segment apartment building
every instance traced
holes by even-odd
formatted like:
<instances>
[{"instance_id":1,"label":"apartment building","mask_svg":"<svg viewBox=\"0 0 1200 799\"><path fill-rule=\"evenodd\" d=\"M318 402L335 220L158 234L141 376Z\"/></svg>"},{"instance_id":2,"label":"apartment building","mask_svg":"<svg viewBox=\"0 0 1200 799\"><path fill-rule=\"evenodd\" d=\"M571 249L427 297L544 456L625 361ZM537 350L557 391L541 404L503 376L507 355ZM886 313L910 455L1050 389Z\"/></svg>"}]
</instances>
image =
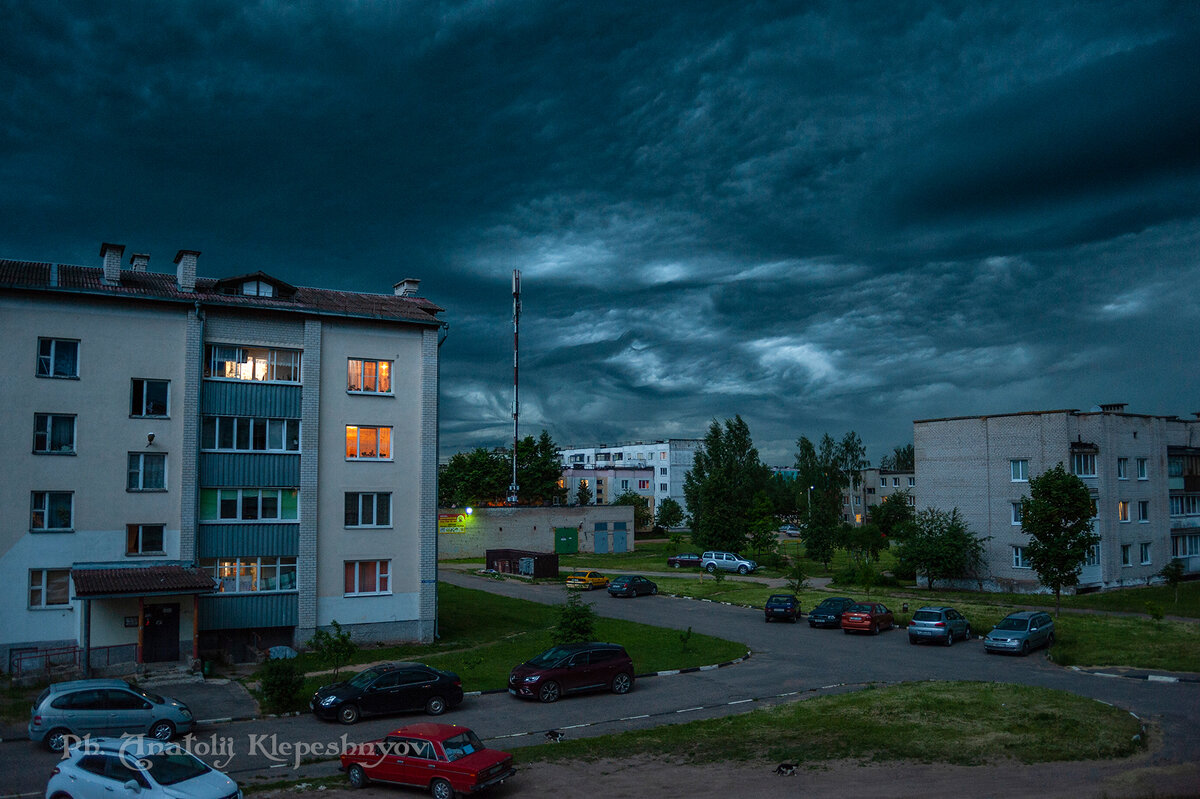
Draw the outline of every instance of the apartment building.
<instances>
[{"instance_id":1,"label":"apartment building","mask_svg":"<svg viewBox=\"0 0 1200 799\"><path fill-rule=\"evenodd\" d=\"M564 469L589 471L609 469L649 468L653 471L652 488L653 505L656 509L666 497L673 499L687 512L687 507L683 492L684 477L694 464L695 450L703 445L702 439L665 439L649 442L636 442L621 444L561 448L559 452ZM568 490L569 501L573 501L573 492ZM611 492L613 497L621 492ZM577 487L579 478L575 477Z\"/></svg>"},{"instance_id":2,"label":"apartment building","mask_svg":"<svg viewBox=\"0 0 1200 799\"><path fill-rule=\"evenodd\" d=\"M592 504L599 505L611 504L619 496L629 491L646 498L648 507L652 513L656 510L655 499L655 468L651 466L641 466L631 465L625 466L615 465L606 467L596 465L591 468L569 467L563 469L562 484L567 489L567 504L575 504L577 493L581 485L586 485L593 496Z\"/></svg>"},{"instance_id":3,"label":"apartment building","mask_svg":"<svg viewBox=\"0 0 1200 799\"><path fill-rule=\"evenodd\" d=\"M915 467L920 480L919 507L958 508L975 534L992 537L986 544L985 585L1007 590L1038 590L1040 586L1024 552L1029 538L1020 525L1020 500L1029 494L1029 479L1061 463L1087 485L1095 504L1095 529L1102 537L1081 569L1080 588L1089 589L1145 584L1173 557L1183 557L1190 571L1200 570L1200 419L1127 413L1125 404L1107 404L1088 411L1056 410L914 421Z\"/></svg>"},{"instance_id":4,"label":"apartment building","mask_svg":"<svg viewBox=\"0 0 1200 799\"><path fill-rule=\"evenodd\" d=\"M10 670L51 650L87 649L91 663L176 661L219 650L238 660L269 645L301 643L336 619L359 639L431 640L435 621L437 358L443 326L439 307L416 295L417 280L402 281L387 295L296 287L261 271L218 279L196 277L199 252L181 250L171 272L151 272L148 255L136 254L123 265L124 246L103 244L98 267L0 259L0 341L6 353L0 372L8 413L1 434L0 488L9 508L29 508L0 519L0 604L7 622L0 634L0 667Z\"/></svg>"},{"instance_id":5,"label":"apartment building","mask_svg":"<svg viewBox=\"0 0 1200 799\"><path fill-rule=\"evenodd\" d=\"M867 522L871 507L879 505L882 501L893 494L905 492L908 504L916 506L916 474L912 471L900 471L876 468L866 468L859 471L860 480L857 488L851 486L843 496L843 520L859 527Z\"/></svg>"}]
</instances>

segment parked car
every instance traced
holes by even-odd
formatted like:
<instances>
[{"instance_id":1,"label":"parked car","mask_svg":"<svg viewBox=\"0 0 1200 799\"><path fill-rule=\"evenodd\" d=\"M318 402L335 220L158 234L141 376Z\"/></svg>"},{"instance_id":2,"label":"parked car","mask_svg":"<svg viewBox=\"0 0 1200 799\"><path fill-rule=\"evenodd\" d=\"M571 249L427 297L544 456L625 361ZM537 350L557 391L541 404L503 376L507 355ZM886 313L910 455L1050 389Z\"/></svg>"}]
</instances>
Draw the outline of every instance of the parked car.
<instances>
[{"instance_id":1,"label":"parked car","mask_svg":"<svg viewBox=\"0 0 1200 799\"><path fill-rule=\"evenodd\" d=\"M122 734L147 735L166 742L176 734L190 731L194 723L192 712L184 703L136 687L121 679L86 679L53 684L40 693L32 707L28 730L29 740L42 743L53 752L62 752L68 735L117 736Z\"/></svg>"},{"instance_id":2,"label":"parked car","mask_svg":"<svg viewBox=\"0 0 1200 799\"><path fill-rule=\"evenodd\" d=\"M920 607L914 614L908 629L909 644L916 644L922 641L939 642L951 647L957 637L968 641L971 636L971 627L969 621L954 608L943 606Z\"/></svg>"},{"instance_id":3,"label":"parked car","mask_svg":"<svg viewBox=\"0 0 1200 799\"><path fill-rule=\"evenodd\" d=\"M831 597L825 599L809 612L808 621L810 627L830 627L837 628L841 626L842 613L846 608L855 604L857 600L847 597Z\"/></svg>"},{"instance_id":4,"label":"parked car","mask_svg":"<svg viewBox=\"0 0 1200 799\"><path fill-rule=\"evenodd\" d=\"M150 738L123 738L97 737L71 746L53 770L45 790L46 799L112 799L116 797L136 797L140 799L175 799L182 796L191 799L242 799L242 792L233 780L174 744Z\"/></svg>"},{"instance_id":5,"label":"parked car","mask_svg":"<svg viewBox=\"0 0 1200 799\"><path fill-rule=\"evenodd\" d=\"M734 572L741 574L747 574L756 570L758 565L753 561L746 559L735 553L720 551L711 551L703 553L700 566L708 572L712 573L718 570Z\"/></svg>"},{"instance_id":6,"label":"parked car","mask_svg":"<svg viewBox=\"0 0 1200 799\"><path fill-rule=\"evenodd\" d=\"M316 717L326 720L337 720L345 724L354 724L362 717L420 710L435 716L461 703L463 696L461 679L455 674L418 663L402 662L375 666L360 672L347 680L319 687L310 701L310 709Z\"/></svg>"},{"instance_id":7,"label":"parked car","mask_svg":"<svg viewBox=\"0 0 1200 799\"><path fill-rule=\"evenodd\" d=\"M657 594L657 584L641 576L635 575L622 575L613 579L608 586L608 592L615 597L619 596L634 597L642 595L652 595Z\"/></svg>"},{"instance_id":8,"label":"parked car","mask_svg":"<svg viewBox=\"0 0 1200 799\"><path fill-rule=\"evenodd\" d=\"M797 538L802 536L802 530L797 526L789 524L785 524L779 528L779 532L789 537Z\"/></svg>"},{"instance_id":9,"label":"parked car","mask_svg":"<svg viewBox=\"0 0 1200 799\"><path fill-rule=\"evenodd\" d=\"M486 747L471 729L459 725L425 722L402 727L379 739L353 746L340 756L340 769L346 772L352 788L361 788L373 782L412 786L429 790L435 799L451 799L459 794L472 794L503 782L515 774L512 754Z\"/></svg>"},{"instance_id":10,"label":"parked car","mask_svg":"<svg viewBox=\"0 0 1200 799\"><path fill-rule=\"evenodd\" d=\"M567 577L566 584L566 588L575 588L585 590L590 590L594 588L605 588L609 582L608 578L597 572L584 570L577 570Z\"/></svg>"},{"instance_id":11,"label":"parked car","mask_svg":"<svg viewBox=\"0 0 1200 799\"><path fill-rule=\"evenodd\" d=\"M843 631L848 634L853 631L863 631L877 634L883 629L890 629L894 627L894 618L892 612L882 603L866 602L852 605L845 609L842 615L841 624Z\"/></svg>"},{"instance_id":12,"label":"parked car","mask_svg":"<svg viewBox=\"0 0 1200 799\"><path fill-rule=\"evenodd\" d=\"M633 688L634 674L632 661L622 646L610 643L590 642L567 644L556 646L517 666L510 673L508 690L511 695L523 698L535 698L546 703L555 702L564 694L598 690L609 690L617 694L626 694Z\"/></svg>"},{"instance_id":13,"label":"parked car","mask_svg":"<svg viewBox=\"0 0 1200 799\"><path fill-rule=\"evenodd\" d=\"M800 613L800 604L795 594L772 594L768 599L764 607L765 621L769 622L775 619L782 619L795 623Z\"/></svg>"},{"instance_id":14,"label":"parked car","mask_svg":"<svg viewBox=\"0 0 1200 799\"><path fill-rule=\"evenodd\" d=\"M700 553L681 553L667 558L667 565L674 568L689 567L700 567L702 559Z\"/></svg>"},{"instance_id":15,"label":"parked car","mask_svg":"<svg viewBox=\"0 0 1200 799\"><path fill-rule=\"evenodd\" d=\"M1044 645L1049 647L1055 641L1054 622L1048 613L1037 611L1023 611L1010 614L999 622L984 638L985 652L1016 652L1026 656L1031 649Z\"/></svg>"}]
</instances>

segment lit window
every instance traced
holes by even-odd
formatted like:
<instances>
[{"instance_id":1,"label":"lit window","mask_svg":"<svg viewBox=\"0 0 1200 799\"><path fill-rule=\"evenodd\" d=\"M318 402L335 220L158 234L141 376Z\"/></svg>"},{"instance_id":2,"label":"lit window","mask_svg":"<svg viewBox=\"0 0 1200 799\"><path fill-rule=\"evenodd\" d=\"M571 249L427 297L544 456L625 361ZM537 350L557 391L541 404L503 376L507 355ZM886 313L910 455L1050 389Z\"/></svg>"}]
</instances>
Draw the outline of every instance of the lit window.
<instances>
[{"instance_id":1,"label":"lit window","mask_svg":"<svg viewBox=\"0 0 1200 799\"><path fill-rule=\"evenodd\" d=\"M346 458L362 460L391 460L391 427L346 426Z\"/></svg>"},{"instance_id":2,"label":"lit window","mask_svg":"<svg viewBox=\"0 0 1200 799\"><path fill-rule=\"evenodd\" d=\"M164 417L168 416L169 398L169 380L131 379L131 403L130 416L135 417Z\"/></svg>"},{"instance_id":3,"label":"lit window","mask_svg":"<svg viewBox=\"0 0 1200 799\"><path fill-rule=\"evenodd\" d=\"M294 489L256 488L232 489L206 489L200 491L199 519L204 522L226 521L296 521L298 517L298 491Z\"/></svg>"},{"instance_id":4,"label":"lit window","mask_svg":"<svg viewBox=\"0 0 1200 799\"><path fill-rule=\"evenodd\" d=\"M1139 522L1149 522L1149 500L1140 500L1138 503L1138 518Z\"/></svg>"},{"instance_id":5,"label":"lit window","mask_svg":"<svg viewBox=\"0 0 1200 799\"><path fill-rule=\"evenodd\" d=\"M1117 478L1120 480L1124 480L1128 479L1127 470L1128 458L1121 457L1117 459Z\"/></svg>"},{"instance_id":6,"label":"lit window","mask_svg":"<svg viewBox=\"0 0 1200 799\"><path fill-rule=\"evenodd\" d=\"M345 497L345 526L349 528L354 527L391 527L391 493L360 493L346 492Z\"/></svg>"},{"instance_id":7,"label":"lit window","mask_svg":"<svg viewBox=\"0 0 1200 799\"><path fill-rule=\"evenodd\" d=\"M1032 568L1031 564L1026 556L1025 547L1013 546L1012 549L1013 563L1013 567L1019 569L1027 569Z\"/></svg>"},{"instance_id":8,"label":"lit window","mask_svg":"<svg viewBox=\"0 0 1200 799\"><path fill-rule=\"evenodd\" d=\"M70 378L78 378L78 341L47 338L38 338L38 355L36 373L37 377Z\"/></svg>"},{"instance_id":9,"label":"lit window","mask_svg":"<svg viewBox=\"0 0 1200 799\"><path fill-rule=\"evenodd\" d=\"M1136 458L1137 479L1142 480L1148 480L1148 458Z\"/></svg>"},{"instance_id":10,"label":"lit window","mask_svg":"<svg viewBox=\"0 0 1200 799\"><path fill-rule=\"evenodd\" d=\"M1151 564L1151 542L1144 542L1140 544L1140 559L1141 565L1147 565Z\"/></svg>"},{"instance_id":11,"label":"lit window","mask_svg":"<svg viewBox=\"0 0 1200 799\"><path fill-rule=\"evenodd\" d=\"M300 352L296 350L242 347L223 345L207 345L206 352L204 377L211 379L225 379L250 381L300 383Z\"/></svg>"},{"instance_id":12,"label":"lit window","mask_svg":"<svg viewBox=\"0 0 1200 799\"><path fill-rule=\"evenodd\" d=\"M348 359L348 392L392 394L391 376L392 366L392 361L356 359Z\"/></svg>"},{"instance_id":13,"label":"lit window","mask_svg":"<svg viewBox=\"0 0 1200 799\"><path fill-rule=\"evenodd\" d=\"M1080 477L1096 477L1096 455L1093 453L1074 453L1072 457L1072 473Z\"/></svg>"},{"instance_id":14,"label":"lit window","mask_svg":"<svg viewBox=\"0 0 1200 799\"><path fill-rule=\"evenodd\" d=\"M166 490L166 454L160 453L128 453L128 468L127 491L161 491Z\"/></svg>"},{"instance_id":15,"label":"lit window","mask_svg":"<svg viewBox=\"0 0 1200 799\"><path fill-rule=\"evenodd\" d=\"M638 486L640 490L650 490L650 480L638 480Z\"/></svg>"},{"instance_id":16,"label":"lit window","mask_svg":"<svg viewBox=\"0 0 1200 799\"><path fill-rule=\"evenodd\" d=\"M217 591L224 594L293 591L297 589L297 559L293 557L243 557L239 558L209 558L200 560L200 564L217 582Z\"/></svg>"},{"instance_id":17,"label":"lit window","mask_svg":"<svg viewBox=\"0 0 1200 799\"><path fill-rule=\"evenodd\" d=\"M29 571L29 608L38 608L64 606L69 604L70 569L35 569Z\"/></svg>"},{"instance_id":18,"label":"lit window","mask_svg":"<svg viewBox=\"0 0 1200 799\"><path fill-rule=\"evenodd\" d=\"M75 415L35 414L35 426L33 446L34 453L41 454L75 454Z\"/></svg>"},{"instance_id":19,"label":"lit window","mask_svg":"<svg viewBox=\"0 0 1200 799\"><path fill-rule=\"evenodd\" d=\"M1129 502L1124 500L1118 502L1118 520L1121 522L1126 522L1130 521L1129 510Z\"/></svg>"},{"instance_id":20,"label":"lit window","mask_svg":"<svg viewBox=\"0 0 1200 799\"><path fill-rule=\"evenodd\" d=\"M126 555L162 554L164 550L164 525L144 525L132 524L127 526L127 536Z\"/></svg>"},{"instance_id":21,"label":"lit window","mask_svg":"<svg viewBox=\"0 0 1200 799\"><path fill-rule=\"evenodd\" d=\"M350 596L390 594L390 577L389 573L390 561L386 560L370 561L345 561L344 566L344 594Z\"/></svg>"},{"instance_id":22,"label":"lit window","mask_svg":"<svg viewBox=\"0 0 1200 799\"><path fill-rule=\"evenodd\" d=\"M31 492L31 530L35 532L53 532L70 531L73 526L73 494L69 492Z\"/></svg>"}]
</instances>

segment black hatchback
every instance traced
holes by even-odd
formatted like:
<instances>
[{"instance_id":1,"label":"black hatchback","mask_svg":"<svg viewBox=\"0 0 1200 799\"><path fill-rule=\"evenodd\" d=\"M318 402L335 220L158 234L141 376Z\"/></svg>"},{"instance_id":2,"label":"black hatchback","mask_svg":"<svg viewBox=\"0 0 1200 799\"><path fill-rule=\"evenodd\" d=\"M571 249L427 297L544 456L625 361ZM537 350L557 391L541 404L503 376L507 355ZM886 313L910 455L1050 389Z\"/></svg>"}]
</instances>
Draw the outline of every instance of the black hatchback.
<instances>
[{"instance_id":1,"label":"black hatchback","mask_svg":"<svg viewBox=\"0 0 1200 799\"><path fill-rule=\"evenodd\" d=\"M807 614L810 627L825 627L840 628L842 615L845 610L857 601L848 597L831 597L824 600Z\"/></svg>"},{"instance_id":2,"label":"black hatchback","mask_svg":"<svg viewBox=\"0 0 1200 799\"><path fill-rule=\"evenodd\" d=\"M345 681L323 686L316 691L310 702L310 708L315 716L327 720L337 720L345 724L355 724L362 716L379 715L420 710L435 716L461 703L463 696L461 680L457 675L418 663L393 663L371 667Z\"/></svg>"}]
</instances>

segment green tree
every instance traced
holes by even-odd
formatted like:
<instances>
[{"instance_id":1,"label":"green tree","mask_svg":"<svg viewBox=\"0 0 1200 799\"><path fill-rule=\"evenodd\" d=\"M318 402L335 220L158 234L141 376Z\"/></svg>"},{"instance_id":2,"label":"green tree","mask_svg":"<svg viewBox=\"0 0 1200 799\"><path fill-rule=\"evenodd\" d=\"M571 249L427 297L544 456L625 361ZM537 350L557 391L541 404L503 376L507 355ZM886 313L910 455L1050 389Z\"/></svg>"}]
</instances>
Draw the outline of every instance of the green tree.
<instances>
[{"instance_id":1,"label":"green tree","mask_svg":"<svg viewBox=\"0 0 1200 799\"><path fill-rule=\"evenodd\" d=\"M774 509L767 492L764 490L757 493L752 502L749 520L749 545L754 552L761 555L772 555L778 551L778 539L776 533L777 524L775 520Z\"/></svg>"},{"instance_id":2,"label":"green tree","mask_svg":"<svg viewBox=\"0 0 1200 799\"><path fill-rule=\"evenodd\" d=\"M312 638L307 642L307 646L311 649L320 661L333 669L335 681L341 667L349 663L354 654L358 651L358 646L353 642L349 631L343 629L337 621L332 620L333 633L323 629L317 629Z\"/></svg>"},{"instance_id":3,"label":"green tree","mask_svg":"<svg viewBox=\"0 0 1200 799\"><path fill-rule=\"evenodd\" d=\"M753 502L757 494L765 489L771 472L760 460L748 427L739 415L722 425L714 419L701 446L697 448L692 468L684 478L684 494L692 520L692 541L701 549L736 550L741 548L751 527Z\"/></svg>"},{"instance_id":4,"label":"green tree","mask_svg":"<svg viewBox=\"0 0 1200 799\"><path fill-rule=\"evenodd\" d=\"M625 490L612 501L611 505L628 505L634 507L634 524L636 530L649 530L653 523L653 515L649 508L649 501L647 497L638 494L631 490Z\"/></svg>"},{"instance_id":5,"label":"green tree","mask_svg":"<svg viewBox=\"0 0 1200 799\"><path fill-rule=\"evenodd\" d=\"M520 505L551 505L556 499L560 504L566 501L567 490L562 480L562 465L557 446L544 428L536 440L531 435L519 440L517 447L518 481L518 494ZM509 461L509 472L505 488L511 480L511 461Z\"/></svg>"},{"instance_id":6,"label":"green tree","mask_svg":"<svg viewBox=\"0 0 1200 799\"><path fill-rule=\"evenodd\" d=\"M507 487L511 480L510 466L502 451L485 449L481 447L468 452L455 454L439 473L439 504L443 507L472 505L499 504L503 503L507 494Z\"/></svg>"},{"instance_id":7,"label":"green tree","mask_svg":"<svg viewBox=\"0 0 1200 799\"><path fill-rule=\"evenodd\" d=\"M848 489L857 489L861 482L861 471L868 463L865 457L865 447L857 434L850 430L839 442L826 433L817 446L806 437L798 439L794 467L798 471L794 484L797 506L807 523L835 527L842 519L842 497Z\"/></svg>"},{"instance_id":8,"label":"green tree","mask_svg":"<svg viewBox=\"0 0 1200 799\"><path fill-rule=\"evenodd\" d=\"M917 513L911 535L905 540L900 549L900 557L903 563L928 579L928 587L932 591L937 580L949 580L973 576L983 564L984 544L990 537L978 537L970 530L957 508L947 512L934 508L926 508Z\"/></svg>"},{"instance_id":9,"label":"green tree","mask_svg":"<svg viewBox=\"0 0 1200 799\"><path fill-rule=\"evenodd\" d=\"M904 472L915 470L915 456L914 445L910 444L895 447L892 454L883 456L880 461L880 468L886 470Z\"/></svg>"},{"instance_id":10,"label":"green tree","mask_svg":"<svg viewBox=\"0 0 1200 799\"><path fill-rule=\"evenodd\" d=\"M1077 585L1080 570L1090 549L1100 541L1100 537L1093 529L1094 506L1086 484L1078 477L1066 471L1061 462L1057 466L1031 479L1029 484L1030 496L1022 498L1020 509L1022 530L1031 537L1025 549L1030 564L1043 584L1054 591L1056 602L1056 616L1061 612L1061 590Z\"/></svg>"},{"instance_id":11,"label":"green tree","mask_svg":"<svg viewBox=\"0 0 1200 799\"><path fill-rule=\"evenodd\" d=\"M1178 600L1179 586L1185 575L1185 569L1182 561L1174 557L1158 572L1157 576L1161 577L1174 592L1174 603L1178 605Z\"/></svg>"},{"instance_id":12,"label":"green tree","mask_svg":"<svg viewBox=\"0 0 1200 799\"><path fill-rule=\"evenodd\" d=\"M592 641L595 635L596 612L590 604L583 602L578 592L570 591L567 596L565 603L558 608L558 618L552 630L552 639L555 644L561 644Z\"/></svg>"},{"instance_id":13,"label":"green tree","mask_svg":"<svg viewBox=\"0 0 1200 799\"><path fill-rule=\"evenodd\" d=\"M294 709L304 682L304 677L295 660L296 659L269 659L262 665L257 674L264 703L269 710L276 712L284 712Z\"/></svg>"},{"instance_id":14,"label":"green tree","mask_svg":"<svg viewBox=\"0 0 1200 799\"><path fill-rule=\"evenodd\" d=\"M868 522L875 525L888 542L903 542L912 532L916 510L909 504L910 492L900 491L884 497L879 504L869 507L867 517Z\"/></svg>"},{"instance_id":15,"label":"green tree","mask_svg":"<svg viewBox=\"0 0 1200 799\"><path fill-rule=\"evenodd\" d=\"M822 563L825 570L828 571L831 561L840 541L839 528L835 526L820 524L809 524L804 529L803 536L806 558Z\"/></svg>"},{"instance_id":16,"label":"green tree","mask_svg":"<svg viewBox=\"0 0 1200 799\"><path fill-rule=\"evenodd\" d=\"M888 540L877 525L869 521L858 527L848 525L842 529L843 546L848 550L855 565L859 567L864 566L871 562L878 561L880 552L888 547Z\"/></svg>"},{"instance_id":17,"label":"green tree","mask_svg":"<svg viewBox=\"0 0 1200 799\"><path fill-rule=\"evenodd\" d=\"M682 508L677 501L667 496L659 503L656 514L656 524L661 527L666 528L679 527L683 520L683 513Z\"/></svg>"},{"instance_id":18,"label":"green tree","mask_svg":"<svg viewBox=\"0 0 1200 799\"><path fill-rule=\"evenodd\" d=\"M593 495L587 479L580 480L580 482L574 497L575 501L574 504L583 506L591 504Z\"/></svg>"}]
</instances>

